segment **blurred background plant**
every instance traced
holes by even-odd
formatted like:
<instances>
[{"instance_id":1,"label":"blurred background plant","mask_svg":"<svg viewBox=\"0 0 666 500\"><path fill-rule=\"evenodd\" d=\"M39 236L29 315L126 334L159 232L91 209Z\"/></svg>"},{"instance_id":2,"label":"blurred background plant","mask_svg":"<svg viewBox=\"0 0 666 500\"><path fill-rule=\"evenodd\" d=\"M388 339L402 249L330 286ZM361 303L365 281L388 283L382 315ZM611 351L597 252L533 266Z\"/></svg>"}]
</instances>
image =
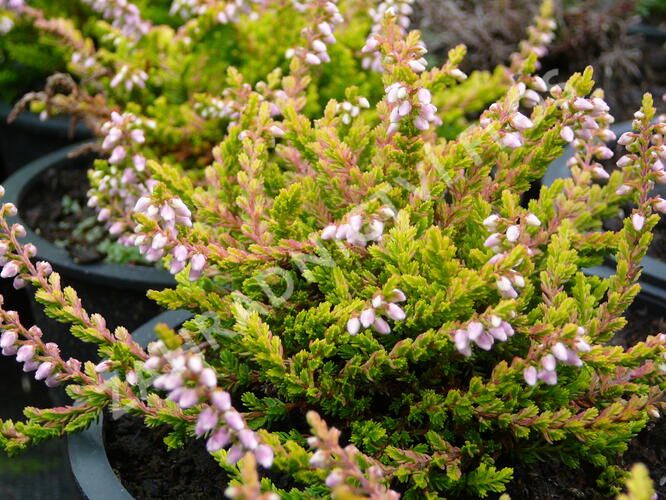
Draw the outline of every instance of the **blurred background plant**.
<instances>
[{"instance_id":1,"label":"blurred background plant","mask_svg":"<svg viewBox=\"0 0 666 500\"><path fill-rule=\"evenodd\" d=\"M640 104L643 93L648 91L660 96L666 89L666 53L660 40L645 36L637 27L643 24L660 23L666 12L666 2L662 0L564 0L556 4L556 16L558 23L557 36L543 62L541 72L551 85L562 81L565 75L584 70L589 64L594 68L598 87L604 88L606 99L619 120L629 119L632 111ZM506 61L516 43L525 37L527 26L538 7L537 3L527 0L416 0L414 23L421 30L433 57L440 60L451 47L459 43L467 45L468 55L462 67L464 71L491 68Z\"/></svg>"}]
</instances>

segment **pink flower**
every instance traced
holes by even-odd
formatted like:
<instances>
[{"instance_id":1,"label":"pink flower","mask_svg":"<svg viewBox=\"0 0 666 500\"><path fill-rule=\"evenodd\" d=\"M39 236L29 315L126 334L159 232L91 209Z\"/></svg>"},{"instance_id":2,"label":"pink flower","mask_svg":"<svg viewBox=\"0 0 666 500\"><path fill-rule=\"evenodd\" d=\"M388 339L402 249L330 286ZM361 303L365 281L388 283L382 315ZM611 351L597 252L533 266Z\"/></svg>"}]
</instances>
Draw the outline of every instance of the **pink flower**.
<instances>
[{"instance_id":1,"label":"pink flower","mask_svg":"<svg viewBox=\"0 0 666 500\"><path fill-rule=\"evenodd\" d=\"M529 386L535 386L537 382L537 370L534 366L530 366L523 371L523 375L526 382Z\"/></svg>"},{"instance_id":2,"label":"pink flower","mask_svg":"<svg viewBox=\"0 0 666 500\"><path fill-rule=\"evenodd\" d=\"M374 322L373 326L376 331L381 334L388 334L391 332L391 328L388 324L383 318L377 317Z\"/></svg>"},{"instance_id":3,"label":"pink flower","mask_svg":"<svg viewBox=\"0 0 666 500\"><path fill-rule=\"evenodd\" d=\"M397 289L393 289L393 293L392 302L402 302L406 301L406 297L404 293L401 290Z\"/></svg>"},{"instance_id":4,"label":"pink flower","mask_svg":"<svg viewBox=\"0 0 666 500\"><path fill-rule=\"evenodd\" d=\"M255 451L255 456L257 461L262 467L267 468L271 467L273 460L274 456L273 451L268 445L263 444L259 445Z\"/></svg>"},{"instance_id":5,"label":"pink flower","mask_svg":"<svg viewBox=\"0 0 666 500\"><path fill-rule=\"evenodd\" d=\"M326 477L325 483L327 487L332 489L340 485L343 481L343 477L339 469L335 469Z\"/></svg>"},{"instance_id":6,"label":"pink flower","mask_svg":"<svg viewBox=\"0 0 666 500\"><path fill-rule=\"evenodd\" d=\"M230 410L231 406L231 402L230 395L226 391L220 390L215 390L211 395L211 401L215 407L219 410L223 412Z\"/></svg>"},{"instance_id":7,"label":"pink flower","mask_svg":"<svg viewBox=\"0 0 666 500\"><path fill-rule=\"evenodd\" d=\"M35 374L35 380L42 380L48 377L52 374L55 365L51 362L42 362L39 366Z\"/></svg>"},{"instance_id":8,"label":"pink flower","mask_svg":"<svg viewBox=\"0 0 666 500\"><path fill-rule=\"evenodd\" d=\"M632 224L634 228L636 231L640 231L643 229L645 221L645 217L642 215L638 213L634 213L631 218Z\"/></svg>"},{"instance_id":9,"label":"pink flower","mask_svg":"<svg viewBox=\"0 0 666 500\"><path fill-rule=\"evenodd\" d=\"M218 421L218 416L216 411L209 407L200 412L199 417L198 416L195 432L197 436L201 437L207 432L213 429L217 425Z\"/></svg>"},{"instance_id":10,"label":"pink flower","mask_svg":"<svg viewBox=\"0 0 666 500\"><path fill-rule=\"evenodd\" d=\"M368 309L363 310L360 316L360 324L365 328L367 328L374 323L376 317L374 309L370 308L366 308Z\"/></svg>"},{"instance_id":11,"label":"pink flower","mask_svg":"<svg viewBox=\"0 0 666 500\"><path fill-rule=\"evenodd\" d=\"M516 225L513 225L508 228L506 232L506 236L508 241L513 243L517 241L519 239L520 235L520 227Z\"/></svg>"},{"instance_id":12,"label":"pink flower","mask_svg":"<svg viewBox=\"0 0 666 500\"><path fill-rule=\"evenodd\" d=\"M224 414L225 421L230 428L236 431L239 431L245 428L244 422L241 416L237 411L232 409L228 411Z\"/></svg>"},{"instance_id":13,"label":"pink flower","mask_svg":"<svg viewBox=\"0 0 666 500\"><path fill-rule=\"evenodd\" d=\"M335 238L337 230L337 226L333 225L329 225L322 231L321 238L324 240L330 240Z\"/></svg>"},{"instance_id":14,"label":"pink flower","mask_svg":"<svg viewBox=\"0 0 666 500\"><path fill-rule=\"evenodd\" d=\"M531 128L534 126L533 122L529 118L522 114L523 113L518 112L511 118L510 122L513 127L518 130L521 131Z\"/></svg>"},{"instance_id":15,"label":"pink flower","mask_svg":"<svg viewBox=\"0 0 666 500\"><path fill-rule=\"evenodd\" d=\"M238 437L240 442L246 449L251 450L255 450L258 446L258 441L255 434L252 430L248 429L243 429L238 433Z\"/></svg>"},{"instance_id":16,"label":"pink flower","mask_svg":"<svg viewBox=\"0 0 666 500\"><path fill-rule=\"evenodd\" d=\"M501 243L502 239L502 235L499 233L493 233L486 239L484 243L484 247L491 248L497 246Z\"/></svg>"},{"instance_id":17,"label":"pink flower","mask_svg":"<svg viewBox=\"0 0 666 500\"><path fill-rule=\"evenodd\" d=\"M574 100L573 107L578 111L590 111L594 109L594 105L586 99L578 97L575 101Z\"/></svg>"},{"instance_id":18,"label":"pink flower","mask_svg":"<svg viewBox=\"0 0 666 500\"><path fill-rule=\"evenodd\" d=\"M0 347L4 349L4 348L8 348L14 346L18 339L18 336L16 332L9 330L5 330L0 337Z\"/></svg>"},{"instance_id":19,"label":"pink flower","mask_svg":"<svg viewBox=\"0 0 666 500\"><path fill-rule=\"evenodd\" d=\"M19 264L15 261L11 261L3 266L3 270L0 272L0 277L5 278L12 278L16 276L20 271Z\"/></svg>"},{"instance_id":20,"label":"pink flower","mask_svg":"<svg viewBox=\"0 0 666 500\"><path fill-rule=\"evenodd\" d=\"M508 133L504 135L502 141L503 145L509 148L514 149L521 147L523 144L523 140L521 135L517 133Z\"/></svg>"},{"instance_id":21,"label":"pink flower","mask_svg":"<svg viewBox=\"0 0 666 500\"><path fill-rule=\"evenodd\" d=\"M361 323L358 317L353 317L348 320L347 325L347 332L352 336L357 335L360 329Z\"/></svg>"},{"instance_id":22,"label":"pink flower","mask_svg":"<svg viewBox=\"0 0 666 500\"><path fill-rule=\"evenodd\" d=\"M228 455L227 456L227 464L232 465L236 464L242 457L243 455L243 449L239 446L232 446L229 451Z\"/></svg>"},{"instance_id":23,"label":"pink flower","mask_svg":"<svg viewBox=\"0 0 666 500\"><path fill-rule=\"evenodd\" d=\"M34 356L35 352L35 347L31 344L25 344L18 349L16 357L17 362L26 362L32 360Z\"/></svg>"},{"instance_id":24,"label":"pink flower","mask_svg":"<svg viewBox=\"0 0 666 500\"><path fill-rule=\"evenodd\" d=\"M229 433L226 429L221 427L212 434L207 441L206 446L208 452L213 453L220 450L226 446L230 441L231 437Z\"/></svg>"},{"instance_id":25,"label":"pink flower","mask_svg":"<svg viewBox=\"0 0 666 500\"><path fill-rule=\"evenodd\" d=\"M395 304L389 303L387 307L388 316L395 321L401 321L405 319L406 315L403 309Z\"/></svg>"},{"instance_id":26,"label":"pink flower","mask_svg":"<svg viewBox=\"0 0 666 500\"><path fill-rule=\"evenodd\" d=\"M217 377L215 371L211 368L204 368L199 375L199 379L207 388L212 388L216 387L217 383Z\"/></svg>"}]
</instances>

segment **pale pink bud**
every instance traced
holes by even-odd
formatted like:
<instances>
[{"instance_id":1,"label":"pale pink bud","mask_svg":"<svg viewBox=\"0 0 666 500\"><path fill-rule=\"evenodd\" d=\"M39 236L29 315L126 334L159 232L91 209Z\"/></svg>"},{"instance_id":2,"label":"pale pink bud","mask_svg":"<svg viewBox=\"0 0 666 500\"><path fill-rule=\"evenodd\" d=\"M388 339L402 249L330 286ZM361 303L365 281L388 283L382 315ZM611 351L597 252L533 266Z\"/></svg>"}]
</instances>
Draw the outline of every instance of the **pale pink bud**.
<instances>
[{"instance_id":1,"label":"pale pink bud","mask_svg":"<svg viewBox=\"0 0 666 500\"><path fill-rule=\"evenodd\" d=\"M409 114L412 108L412 106L410 102L406 100L407 101L403 101L397 109L398 109L398 114L402 117L403 117Z\"/></svg>"},{"instance_id":2,"label":"pale pink bud","mask_svg":"<svg viewBox=\"0 0 666 500\"><path fill-rule=\"evenodd\" d=\"M11 261L3 266L3 270L0 272L0 277L5 278L12 278L16 276L20 271L19 264L15 261Z\"/></svg>"},{"instance_id":3,"label":"pale pink bud","mask_svg":"<svg viewBox=\"0 0 666 500\"><path fill-rule=\"evenodd\" d=\"M569 143L573 142L575 138L572 128L567 126L562 129L560 133L561 138L566 142Z\"/></svg>"},{"instance_id":4,"label":"pale pink bud","mask_svg":"<svg viewBox=\"0 0 666 500\"><path fill-rule=\"evenodd\" d=\"M632 188L631 186L624 184L617 189L615 194L619 196L623 196L631 192Z\"/></svg>"},{"instance_id":5,"label":"pale pink bud","mask_svg":"<svg viewBox=\"0 0 666 500\"><path fill-rule=\"evenodd\" d=\"M135 129L130 132L130 136L134 142L141 144L145 142L144 130L140 129Z\"/></svg>"},{"instance_id":6,"label":"pale pink bud","mask_svg":"<svg viewBox=\"0 0 666 500\"><path fill-rule=\"evenodd\" d=\"M598 165L592 169L592 174L595 178L600 179L608 179L610 176L608 172L602 167L602 166Z\"/></svg>"},{"instance_id":7,"label":"pale pink bud","mask_svg":"<svg viewBox=\"0 0 666 500\"><path fill-rule=\"evenodd\" d=\"M342 474L339 469L335 469L326 477L325 483L327 487L332 489L342 484L344 478L343 478Z\"/></svg>"},{"instance_id":8,"label":"pale pink bud","mask_svg":"<svg viewBox=\"0 0 666 500\"><path fill-rule=\"evenodd\" d=\"M116 146L113 150L111 155L108 160L110 164L114 165L120 163L126 156L126 150L121 146Z\"/></svg>"},{"instance_id":9,"label":"pale pink bud","mask_svg":"<svg viewBox=\"0 0 666 500\"><path fill-rule=\"evenodd\" d=\"M662 213L666 213L666 200L660 197L656 197L654 201L654 209Z\"/></svg>"},{"instance_id":10,"label":"pale pink bud","mask_svg":"<svg viewBox=\"0 0 666 500\"><path fill-rule=\"evenodd\" d=\"M623 134L622 134L620 138L618 140L618 144L622 145L623 146L627 146L633 143L635 139L635 134L631 132L627 132Z\"/></svg>"},{"instance_id":11,"label":"pale pink bud","mask_svg":"<svg viewBox=\"0 0 666 500\"><path fill-rule=\"evenodd\" d=\"M522 131L533 127L534 125L532 121L522 113L518 112L512 117L510 122L513 127L518 130Z\"/></svg>"},{"instance_id":12,"label":"pale pink bud","mask_svg":"<svg viewBox=\"0 0 666 500\"><path fill-rule=\"evenodd\" d=\"M243 429L238 433L238 437L240 442L246 449L251 450L255 450L258 446L258 441L255 434L252 430L248 429Z\"/></svg>"},{"instance_id":13,"label":"pale pink bud","mask_svg":"<svg viewBox=\"0 0 666 500\"><path fill-rule=\"evenodd\" d=\"M47 387L52 388L56 387L60 385L60 381L57 373L46 378L45 383Z\"/></svg>"},{"instance_id":14,"label":"pale pink bud","mask_svg":"<svg viewBox=\"0 0 666 500\"><path fill-rule=\"evenodd\" d=\"M262 467L266 468L270 468L273 462L274 457L273 450L267 445L263 444L259 445L255 451L255 457L257 461Z\"/></svg>"},{"instance_id":15,"label":"pale pink bud","mask_svg":"<svg viewBox=\"0 0 666 500\"><path fill-rule=\"evenodd\" d=\"M556 371L552 370L543 370L538 373L538 378L543 381L547 384L553 386L557 384L557 375Z\"/></svg>"},{"instance_id":16,"label":"pale pink bud","mask_svg":"<svg viewBox=\"0 0 666 500\"><path fill-rule=\"evenodd\" d=\"M494 341L493 337L486 331L482 331L480 335L475 339L475 343L483 350L488 351L492 348Z\"/></svg>"},{"instance_id":17,"label":"pale pink bud","mask_svg":"<svg viewBox=\"0 0 666 500\"><path fill-rule=\"evenodd\" d=\"M366 308L368 309L363 310L360 316L360 323L364 328L368 328L374 322L376 317L374 309L370 308Z\"/></svg>"},{"instance_id":18,"label":"pale pink bud","mask_svg":"<svg viewBox=\"0 0 666 500\"><path fill-rule=\"evenodd\" d=\"M527 224L535 227L539 227L541 225L541 221L539 219L535 214L529 214L526 218L525 220Z\"/></svg>"},{"instance_id":19,"label":"pale pink bud","mask_svg":"<svg viewBox=\"0 0 666 500\"><path fill-rule=\"evenodd\" d=\"M200 356L194 356L190 357L187 362L188 367L193 373L198 374L203 370L204 366L203 367L203 362Z\"/></svg>"},{"instance_id":20,"label":"pale pink bud","mask_svg":"<svg viewBox=\"0 0 666 500\"><path fill-rule=\"evenodd\" d=\"M558 342L553 346L552 351L553 355L559 360L562 361L566 361L566 360L568 356L568 350L566 346L561 342Z\"/></svg>"},{"instance_id":21,"label":"pale pink bud","mask_svg":"<svg viewBox=\"0 0 666 500\"><path fill-rule=\"evenodd\" d=\"M537 382L537 369L533 366L529 366L531 367L527 367L523 372L523 375L526 382L529 386L535 386Z\"/></svg>"},{"instance_id":22,"label":"pale pink bud","mask_svg":"<svg viewBox=\"0 0 666 500\"><path fill-rule=\"evenodd\" d=\"M181 408L185 409L189 408L198 402L198 395L195 389L188 389L183 391L178 400L178 403Z\"/></svg>"},{"instance_id":23,"label":"pale pink bud","mask_svg":"<svg viewBox=\"0 0 666 500\"><path fill-rule=\"evenodd\" d=\"M430 125L427 120L419 116L413 120L413 122L414 126L418 129L424 131L428 130L430 127Z\"/></svg>"},{"instance_id":24,"label":"pale pink bud","mask_svg":"<svg viewBox=\"0 0 666 500\"><path fill-rule=\"evenodd\" d=\"M417 92L417 97L419 101L422 105L425 105L430 104L432 96L429 90L425 88L420 88Z\"/></svg>"},{"instance_id":25,"label":"pale pink bud","mask_svg":"<svg viewBox=\"0 0 666 500\"><path fill-rule=\"evenodd\" d=\"M633 160L631 156L627 155L626 155L622 157L617 161L617 165L619 168L623 168L633 163Z\"/></svg>"},{"instance_id":26,"label":"pale pink bud","mask_svg":"<svg viewBox=\"0 0 666 500\"><path fill-rule=\"evenodd\" d=\"M358 317L353 317L348 320L347 325L347 332L352 336L357 335L360 329L361 323Z\"/></svg>"},{"instance_id":27,"label":"pale pink bud","mask_svg":"<svg viewBox=\"0 0 666 500\"><path fill-rule=\"evenodd\" d=\"M3 332L0 338L0 347L4 349L4 348L8 348L14 346L18 339L18 336L16 332L9 330Z\"/></svg>"},{"instance_id":28,"label":"pale pink bud","mask_svg":"<svg viewBox=\"0 0 666 500\"><path fill-rule=\"evenodd\" d=\"M217 379L215 371L211 368L206 368L201 371L199 376L199 380L206 386L210 388L214 388L217 384Z\"/></svg>"},{"instance_id":29,"label":"pale pink bud","mask_svg":"<svg viewBox=\"0 0 666 500\"><path fill-rule=\"evenodd\" d=\"M305 57L305 62L311 65L317 65L321 64L321 60L319 57L312 53L307 53Z\"/></svg>"},{"instance_id":30,"label":"pale pink bud","mask_svg":"<svg viewBox=\"0 0 666 500\"><path fill-rule=\"evenodd\" d=\"M112 362L110 360L106 360L99 363L95 366L95 372L98 373L102 373L106 372L110 370L112 366Z\"/></svg>"},{"instance_id":31,"label":"pale pink bud","mask_svg":"<svg viewBox=\"0 0 666 500\"><path fill-rule=\"evenodd\" d=\"M517 133L508 133L504 135L502 141L503 145L511 149L515 149L523 145L523 140L521 135Z\"/></svg>"},{"instance_id":32,"label":"pale pink bud","mask_svg":"<svg viewBox=\"0 0 666 500\"><path fill-rule=\"evenodd\" d=\"M387 307L387 312L389 317L395 321L401 321L405 319L406 315L403 309L396 304L390 303Z\"/></svg>"},{"instance_id":33,"label":"pale pink bud","mask_svg":"<svg viewBox=\"0 0 666 500\"><path fill-rule=\"evenodd\" d=\"M240 431L245 428L244 422L240 414L235 410L228 410L224 415L225 421L230 428L236 431Z\"/></svg>"},{"instance_id":34,"label":"pale pink bud","mask_svg":"<svg viewBox=\"0 0 666 500\"><path fill-rule=\"evenodd\" d=\"M335 238L337 230L337 226L333 225L329 225L322 231L321 238L324 240L330 240Z\"/></svg>"},{"instance_id":35,"label":"pale pink bud","mask_svg":"<svg viewBox=\"0 0 666 500\"><path fill-rule=\"evenodd\" d=\"M285 135L285 133L281 128L276 125L272 125L269 129L270 133L275 136L277 137L281 137Z\"/></svg>"},{"instance_id":36,"label":"pale pink bud","mask_svg":"<svg viewBox=\"0 0 666 500\"><path fill-rule=\"evenodd\" d=\"M376 331L381 334L388 334L392 331L389 325L383 318L377 317L374 322L373 326Z\"/></svg>"},{"instance_id":37,"label":"pale pink bud","mask_svg":"<svg viewBox=\"0 0 666 500\"><path fill-rule=\"evenodd\" d=\"M31 344L25 344L18 349L16 357L17 362L25 362L30 361L33 359L35 352L35 347Z\"/></svg>"},{"instance_id":38,"label":"pale pink bud","mask_svg":"<svg viewBox=\"0 0 666 500\"><path fill-rule=\"evenodd\" d=\"M372 305L374 308L378 308L381 307L384 302L384 301L381 295L375 295L372 300Z\"/></svg>"},{"instance_id":39,"label":"pale pink bud","mask_svg":"<svg viewBox=\"0 0 666 500\"><path fill-rule=\"evenodd\" d=\"M48 362L42 362L37 369L35 376L35 380L42 380L48 377L52 374L54 367L54 363L46 361Z\"/></svg>"},{"instance_id":40,"label":"pale pink bud","mask_svg":"<svg viewBox=\"0 0 666 500\"><path fill-rule=\"evenodd\" d=\"M412 60L408 62L409 67L415 72L420 72L425 71L426 67L423 63L418 60Z\"/></svg>"},{"instance_id":41,"label":"pale pink bud","mask_svg":"<svg viewBox=\"0 0 666 500\"><path fill-rule=\"evenodd\" d=\"M108 220L111 214L111 212L109 208L105 208L101 210L100 211L97 217L98 221L102 222Z\"/></svg>"},{"instance_id":42,"label":"pale pink bud","mask_svg":"<svg viewBox=\"0 0 666 500\"><path fill-rule=\"evenodd\" d=\"M364 53L374 52L377 48L379 46L379 42L373 37L367 40L364 46L361 51Z\"/></svg>"},{"instance_id":43,"label":"pale pink bud","mask_svg":"<svg viewBox=\"0 0 666 500\"><path fill-rule=\"evenodd\" d=\"M309 462L313 467L320 468L325 468L327 460L326 459L326 454L321 450L317 450L310 458Z\"/></svg>"},{"instance_id":44,"label":"pale pink bud","mask_svg":"<svg viewBox=\"0 0 666 500\"><path fill-rule=\"evenodd\" d=\"M204 267L206 262L206 258L204 255L200 254L196 254L192 256L191 261L191 269L196 272L202 271Z\"/></svg>"},{"instance_id":45,"label":"pale pink bud","mask_svg":"<svg viewBox=\"0 0 666 500\"><path fill-rule=\"evenodd\" d=\"M226 391L218 390L214 390L211 395L211 401L216 408L223 412L228 411L231 407L231 402L230 395Z\"/></svg>"},{"instance_id":46,"label":"pale pink bud","mask_svg":"<svg viewBox=\"0 0 666 500\"><path fill-rule=\"evenodd\" d=\"M634 213L631 218L632 224L635 230L640 232L643 228L645 221L645 217L638 213Z\"/></svg>"},{"instance_id":47,"label":"pale pink bud","mask_svg":"<svg viewBox=\"0 0 666 500\"><path fill-rule=\"evenodd\" d=\"M499 216L495 214L488 216L483 222L483 225L489 228L494 228L499 219Z\"/></svg>"},{"instance_id":48,"label":"pale pink bud","mask_svg":"<svg viewBox=\"0 0 666 500\"><path fill-rule=\"evenodd\" d=\"M594 105L586 99L578 97L575 101L574 100L573 107L578 111L590 111L594 109Z\"/></svg>"},{"instance_id":49,"label":"pale pink bud","mask_svg":"<svg viewBox=\"0 0 666 500\"><path fill-rule=\"evenodd\" d=\"M520 235L520 227L516 225L513 225L508 228L506 232L506 237L508 241L513 243L517 241L519 239Z\"/></svg>"},{"instance_id":50,"label":"pale pink bud","mask_svg":"<svg viewBox=\"0 0 666 500\"><path fill-rule=\"evenodd\" d=\"M406 301L406 297L404 293L401 290L397 289L393 289L393 294L392 301L395 302L402 302Z\"/></svg>"},{"instance_id":51,"label":"pale pink bud","mask_svg":"<svg viewBox=\"0 0 666 500\"><path fill-rule=\"evenodd\" d=\"M548 354L541 359L542 365L545 370L550 371L555 370L556 364L556 360L553 355L549 354Z\"/></svg>"},{"instance_id":52,"label":"pale pink bud","mask_svg":"<svg viewBox=\"0 0 666 500\"><path fill-rule=\"evenodd\" d=\"M229 433L226 429L221 427L214 431L207 441L206 446L208 452L213 453L220 450L226 446L230 441L231 437Z\"/></svg>"},{"instance_id":53,"label":"pale pink bud","mask_svg":"<svg viewBox=\"0 0 666 500\"><path fill-rule=\"evenodd\" d=\"M218 417L216 412L212 408L208 407L201 412L198 417L196 426L195 431L196 435L200 437L209 431L213 429L217 425L218 421Z\"/></svg>"}]
</instances>

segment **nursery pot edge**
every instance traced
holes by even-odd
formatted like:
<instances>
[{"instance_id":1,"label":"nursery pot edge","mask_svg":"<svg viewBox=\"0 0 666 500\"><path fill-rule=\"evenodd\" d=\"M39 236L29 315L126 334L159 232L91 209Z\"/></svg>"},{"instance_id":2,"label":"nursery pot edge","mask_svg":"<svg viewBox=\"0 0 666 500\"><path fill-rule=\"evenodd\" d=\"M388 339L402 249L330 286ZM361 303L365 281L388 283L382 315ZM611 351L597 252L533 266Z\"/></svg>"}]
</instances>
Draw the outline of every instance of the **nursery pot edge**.
<instances>
[{"instance_id":1,"label":"nursery pot edge","mask_svg":"<svg viewBox=\"0 0 666 500\"><path fill-rule=\"evenodd\" d=\"M80 489L87 500L134 500L133 496L128 493L114 472L108 460L104 446L103 431L104 416L100 415L88 428L80 433L69 435L67 439L67 446L72 470ZM133 332L133 339L143 347L155 339L154 328L157 323L165 323L171 328L175 328L193 316L189 311L178 311L168 311L157 316ZM107 379L114 374L105 374Z\"/></svg>"},{"instance_id":2,"label":"nursery pot edge","mask_svg":"<svg viewBox=\"0 0 666 500\"><path fill-rule=\"evenodd\" d=\"M79 278L90 279L101 285L111 286L115 288L142 290L147 286L161 289L175 285L175 279L165 270L141 266L132 266L101 262L83 265L78 264L73 261L66 250L58 247L35 233L22 219L20 213L16 216L7 218L9 224L20 223L25 227L26 236L20 240L24 243L31 242L37 247L38 251L37 259L45 260L53 264L59 273L66 276L71 275ZM67 147L46 155L30 163L12 175L3 183L5 190L4 202L10 202L18 207L23 197L33 185L40 180L40 175L52 167L56 167L68 161L71 152L88 143L84 142Z\"/></svg>"}]
</instances>

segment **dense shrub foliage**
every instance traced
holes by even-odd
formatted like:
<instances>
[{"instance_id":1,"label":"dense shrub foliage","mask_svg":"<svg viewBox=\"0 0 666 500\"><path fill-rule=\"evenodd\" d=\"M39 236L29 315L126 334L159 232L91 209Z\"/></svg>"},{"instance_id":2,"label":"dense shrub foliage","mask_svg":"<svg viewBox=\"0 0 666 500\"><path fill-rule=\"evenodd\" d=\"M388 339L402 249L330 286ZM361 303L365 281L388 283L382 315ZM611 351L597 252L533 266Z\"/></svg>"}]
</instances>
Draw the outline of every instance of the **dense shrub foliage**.
<instances>
[{"instance_id":1,"label":"dense shrub foliage","mask_svg":"<svg viewBox=\"0 0 666 500\"><path fill-rule=\"evenodd\" d=\"M118 233L132 229L125 239L176 275L178 287L149 295L166 308L191 310L196 316L175 331L158 326L158 339L144 351L124 328L108 331L102 317L84 311L77 296L45 262L31 262L35 247L19 241L24 228L6 222L16 207L2 207L2 277L34 286L48 316L70 324L73 336L99 345L100 364L63 360L45 332L24 326L14 312L1 309L3 355L13 355L49 385L64 384L75 405L56 409L26 409L26 422L3 422L0 442L10 454L48 437L83 429L106 408L142 415L149 427L168 423L173 429L164 442L178 448L195 435L233 479L226 495L232 498L471 498L502 491L513 476L510 464L546 460L595 465L605 492L619 493L625 473L613 465L631 438L664 409L666 334L655 335L627 350L607 343L626 324L622 315L639 291L640 263L666 201L650 194L655 182L666 183L664 132L649 94L635 115L634 130L618 139L627 151L611 176L598 161L611 158L612 117L600 91L593 91L592 70L573 75L564 86L549 88L533 71L555 29L548 1L508 68L468 77L458 69L465 48L455 48L441 67L427 69L418 32L405 32L402 10L386 9L349 57L367 66L355 79L382 79L378 97L371 86L335 84L341 95L321 107L320 66L334 74L349 67L333 57L332 27L344 25L334 4L315 1L304 9L317 13L294 48L288 72L272 74L263 85L244 86L241 74L231 69L225 96L235 111L211 155L187 151L206 168L184 170L171 153L142 160L147 187L139 195L115 192L125 202L132 200L131 222L109 227ZM172 121L157 115L154 127L142 128L137 115L119 109L102 128L110 159L99 164L93 179L169 132ZM528 201L524 195L569 142L576 150L571 179L560 179ZM637 205L620 231L603 231L600 221L631 200ZM473 124L465 125L465 113L484 108L491 77L508 86ZM616 275L605 279L582 272L611 255L617 260ZM96 186L96 205L118 186ZM628 485L637 495L648 486L638 479ZM103 220L113 217L107 206L99 206Z\"/></svg>"}]
</instances>

